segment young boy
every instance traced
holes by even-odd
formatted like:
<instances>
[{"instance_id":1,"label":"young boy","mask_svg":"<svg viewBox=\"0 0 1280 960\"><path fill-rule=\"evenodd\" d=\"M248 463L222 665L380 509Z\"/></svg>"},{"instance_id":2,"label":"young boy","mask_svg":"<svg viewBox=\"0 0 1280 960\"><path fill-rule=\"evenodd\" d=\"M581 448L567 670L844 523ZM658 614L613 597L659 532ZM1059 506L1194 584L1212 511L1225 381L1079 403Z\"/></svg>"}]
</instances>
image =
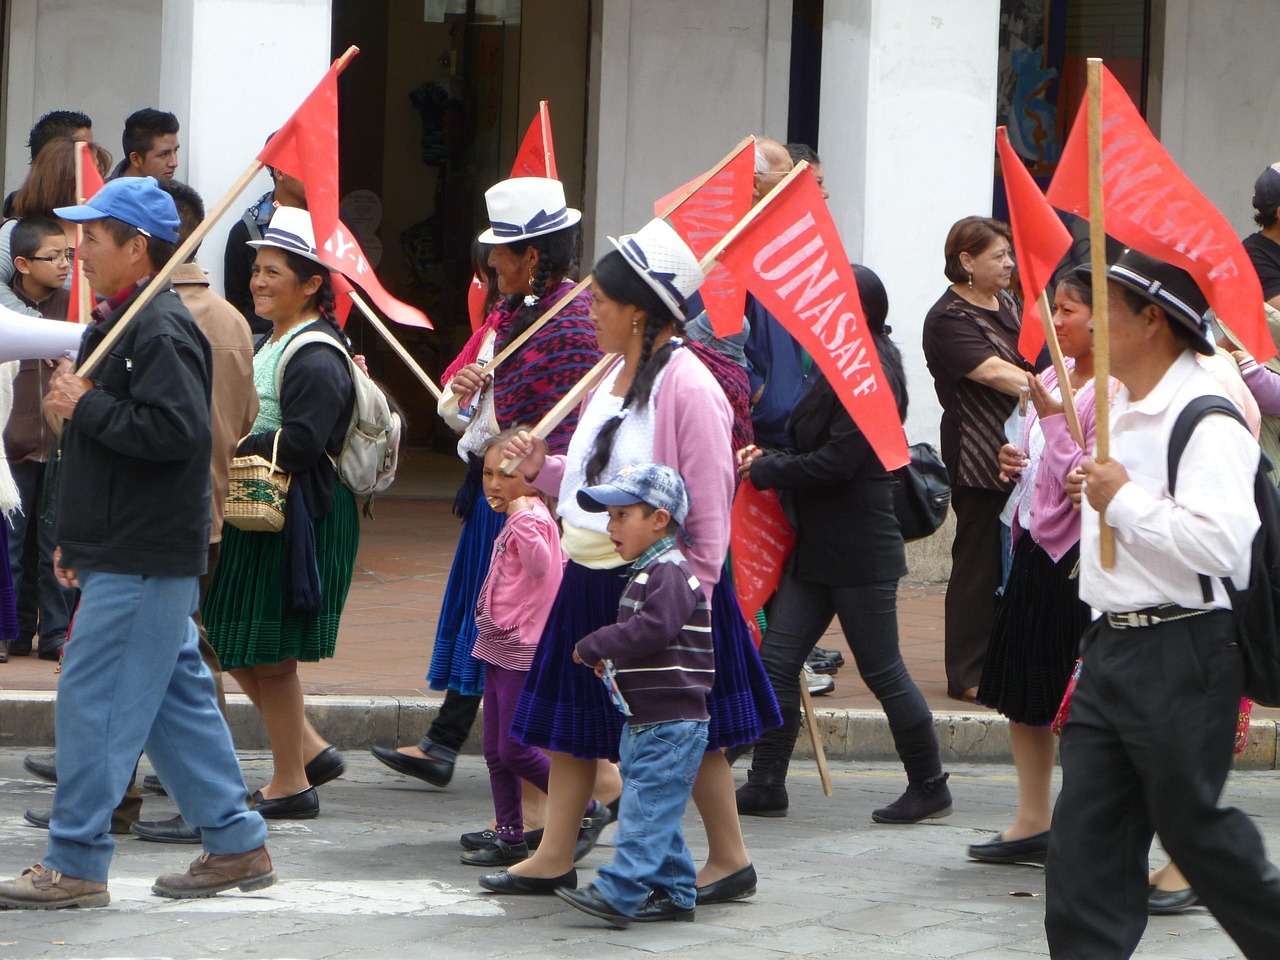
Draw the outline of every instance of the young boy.
<instances>
[{"instance_id":1,"label":"young boy","mask_svg":"<svg viewBox=\"0 0 1280 960\"><path fill-rule=\"evenodd\" d=\"M53 364L40 360L22 360L13 383L13 408L3 433L5 450L20 495L22 510L11 519L9 560L18 601L20 636L10 646L10 654L25 655L31 653L32 637L38 633L38 654L42 659L57 660L67 633L73 592L57 583L52 566L53 537L51 524L41 521L39 507L53 435L40 408L53 372ZM62 287L72 267L63 227L49 216L31 215L16 223L9 239L15 270L10 286L21 302L51 321L66 322L71 293Z\"/></svg>"},{"instance_id":2,"label":"young boy","mask_svg":"<svg viewBox=\"0 0 1280 960\"><path fill-rule=\"evenodd\" d=\"M620 745L623 785L613 864L601 868L596 882L582 890L556 889L556 894L580 910L623 928L632 920L694 920L696 897L696 871L680 825L708 741L707 697L715 677L709 602L676 543L688 510L688 496L680 474L662 463L624 467L609 482L578 491L579 504L588 511L609 513L608 532L620 557L632 562L631 575L622 595L618 622L587 635L576 646L573 660L595 668L607 681L616 680L615 702L628 717Z\"/></svg>"}]
</instances>

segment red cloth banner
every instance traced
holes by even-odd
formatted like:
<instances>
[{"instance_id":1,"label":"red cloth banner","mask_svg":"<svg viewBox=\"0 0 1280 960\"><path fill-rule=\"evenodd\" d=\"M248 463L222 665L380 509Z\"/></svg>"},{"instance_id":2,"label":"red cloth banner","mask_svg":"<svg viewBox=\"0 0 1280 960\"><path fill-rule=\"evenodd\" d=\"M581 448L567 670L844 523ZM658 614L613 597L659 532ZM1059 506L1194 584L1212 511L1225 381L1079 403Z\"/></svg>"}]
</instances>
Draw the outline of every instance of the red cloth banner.
<instances>
[{"instance_id":1,"label":"red cloth banner","mask_svg":"<svg viewBox=\"0 0 1280 960\"><path fill-rule=\"evenodd\" d=\"M364 254L354 235L347 226L338 220L332 243L319 250L320 259L331 270L341 274L362 288L377 307L391 320L402 325L433 329L433 325L423 312L393 297L383 286Z\"/></svg>"},{"instance_id":2,"label":"red cloth banner","mask_svg":"<svg viewBox=\"0 0 1280 960\"><path fill-rule=\"evenodd\" d=\"M748 143L733 158L682 201L677 202L697 180L692 181L655 202L655 215L666 219L700 259L751 209L754 174L754 143ZM714 332L718 338L737 334L743 329L746 289L722 263L715 263L699 290Z\"/></svg>"},{"instance_id":3,"label":"red cloth banner","mask_svg":"<svg viewBox=\"0 0 1280 960\"><path fill-rule=\"evenodd\" d=\"M81 196L77 197L77 204L84 204L104 186L104 180L94 160L92 151L84 147L77 146L75 152L80 175L79 182ZM72 278L68 308L68 321L78 323L88 323L90 318L86 316L81 316L81 297L80 288L82 277L82 267L79 262L77 248L77 257L72 266ZM93 297L90 293L88 300L90 311L93 306Z\"/></svg>"},{"instance_id":4,"label":"red cloth banner","mask_svg":"<svg viewBox=\"0 0 1280 960\"><path fill-rule=\"evenodd\" d=\"M909 451L893 394L882 370L872 333L867 329L853 273L834 223L811 171L807 167L778 186L752 210L750 218L717 257L790 332L821 368L857 426L867 438L885 470L895 470L909 463Z\"/></svg>"},{"instance_id":5,"label":"red cloth banner","mask_svg":"<svg viewBox=\"0 0 1280 960\"><path fill-rule=\"evenodd\" d=\"M1260 362L1275 355L1276 350L1265 321L1261 286L1249 257L1228 221L1193 184L1154 137L1120 83L1104 65L1102 73L1102 169L1105 231L1130 247L1183 269L1194 277L1218 317ZM1088 100L1078 113L1047 196L1051 205L1086 218L1090 216L1088 165Z\"/></svg>"},{"instance_id":6,"label":"red cloth banner","mask_svg":"<svg viewBox=\"0 0 1280 960\"><path fill-rule=\"evenodd\" d=\"M784 513L777 493L772 490L757 490L749 480L742 480L736 494L731 513L730 544L734 585L740 607L758 646L761 638L755 616L776 590L781 578L784 565L794 546L795 534Z\"/></svg>"},{"instance_id":7,"label":"red cloth banner","mask_svg":"<svg viewBox=\"0 0 1280 960\"><path fill-rule=\"evenodd\" d=\"M509 178L530 177L540 177L558 180L548 101L540 101L538 114L532 122L519 148Z\"/></svg>"},{"instance_id":8,"label":"red cloth banner","mask_svg":"<svg viewBox=\"0 0 1280 960\"><path fill-rule=\"evenodd\" d=\"M340 273L331 271L330 276L335 296L335 317L340 328L344 329L354 304L350 295L355 289L352 283Z\"/></svg>"},{"instance_id":9,"label":"red cloth banner","mask_svg":"<svg viewBox=\"0 0 1280 960\"><path fill-rule=\"evenodd\" d=\"M1006 127L1000 125L995 133L998 148L1025 305L1018 349L1028 361L1035 362L1045 343L1044 327L1039 308L1040 293L1048 290L1051 305L1054 293L1049 288L1055 270L1072 245L1071 235L1030 174L1009 141Z\"/></svg>"}]
</instances>

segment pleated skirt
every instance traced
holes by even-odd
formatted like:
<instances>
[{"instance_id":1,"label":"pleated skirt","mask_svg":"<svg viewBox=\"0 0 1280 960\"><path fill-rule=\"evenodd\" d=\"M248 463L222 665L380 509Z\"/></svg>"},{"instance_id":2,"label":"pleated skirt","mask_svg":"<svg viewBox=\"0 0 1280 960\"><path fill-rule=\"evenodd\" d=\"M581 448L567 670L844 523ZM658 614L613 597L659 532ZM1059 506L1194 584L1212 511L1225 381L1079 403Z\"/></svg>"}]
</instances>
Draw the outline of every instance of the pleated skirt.
<instances>
[{"instance_id":1,"label":"pleated skirt","mask_svg":"<svg viewBox=\"0 0 1280 960\"><path fill-rule=\"evenodd\" d=\"M1089 607L1078 598L1078 580L1071 576L1077 566L1079 551L1076 545L1057 563L1025 533L1015 546L1011 571L997 614L978 691L977 702L994 709L1012 721L1032 726L1048 726L1058 711L1074 666L1079 640L1091 620Z\"/></svg>"},{"instance_id":2,"label":"pleated skirt","mask_svg":"<svg viewBox=\"0 0 1280 960\"><path fill-rule=\"evenodd\" d=\"M19 639L19 628L16 593L11 570L8 563L10 530L7 522L0 516L0 558L4 559L0 573L0 640L9 641ZM34 518L33 522L40 523L39 518ZM36 571L30 575L35 577Z\"/></svg>"},{"instance_id":3,"label":"pleated skirt","mask_svg":"<svg viewBox=\"0 0 1280 960\"><path fill-rule=\"evenodd\" d=\"M334 655L341 614L350 586L360 535L358 512L353 495L342 483L335 483L332 511L314 524L317 564L319 568L323 613L310 617L285 613L282 570L284 534L240 530L228 524L224 525L220 559L201 610L209 640L225 670L276 663L293 658L307 663L322 660Z\"/></svg>"},{"instance_id":4,"label":"pleated skirt","mask_svg":"<svg viewBox=\"0 0 1280 960\"><path fill-rule=\"evenodd\" d=\"M617 621L618 605L629 574L626 566L600 572L569 562L514 715L511 733L520 742L586 759L617 760L623 717L609 701L605 686L590 669L572 662L572 650L582 636ZM716 659L716 677L709 699L708 750L756 741L764 730L781 724L781 718L774 694L726 578L722 578L712 593L712 630Z\"/></svg>"},{"instance_id":5,"label":"pleated skirt","mask_svg":"<svg viewBox=\"0 0 1280 960\"><path fill-rule=\"evenodd\" d=\"M436 690L452 689L465 695L480 695L483 691L483 662L472 656L477 630L475 616L476 603L489 567L493 544L505 521L507 515L491 510L483 495L475 495L465 518L444 594L427 679L430 688Z\"/></svg>"}]
</instances>

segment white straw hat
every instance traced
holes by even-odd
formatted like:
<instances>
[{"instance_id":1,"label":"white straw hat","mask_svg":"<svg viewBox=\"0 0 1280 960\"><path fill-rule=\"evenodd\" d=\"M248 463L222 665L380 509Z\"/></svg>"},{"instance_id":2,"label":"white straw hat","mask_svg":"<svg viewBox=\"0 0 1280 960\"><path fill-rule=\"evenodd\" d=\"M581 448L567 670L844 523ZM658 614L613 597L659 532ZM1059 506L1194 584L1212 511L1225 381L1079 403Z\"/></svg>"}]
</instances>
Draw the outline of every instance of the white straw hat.
<instances>
[{"instance_id":1,"label":"white straw hat","mask_svg":"<svg viewBox=\"0 0 1280 960\"><path fill-rule=\"evenodd\" d=\"M703 284L704 276L697 258L673 228L663 219L655 218L634 234L607 238L622 254L629 264L654 290L679 318L686 319L686 300Z\"/></svg>"},{"instance_id":2,"label":"white straw hat","mask_svg":"<svg viewBox=\"0 0 1280 960\"><path fill-rule=\"evenodd\" d=\"M324 265L318 255L314 237L314 230L310 214L307 210L286 206L280 206L275 211L269 224L264 232L261 240L246 242L251 247L274 247L295 253L314 262Z\"/></svg>"},{"instance_id":3,"label":"white straw hat","mask_svg":"<svg viewBox=\"0 0 1280 960\"><path fill-rule=\"evenodd\" d=\"M578 223L582 217L580 211L567 207L562 183L557 180L535 177L520 177L499 182L486 191L485 198L491 226L480 235L479 240L483 243L496 245L525 240L566 229Z\"/></svg>"}]
</instances>

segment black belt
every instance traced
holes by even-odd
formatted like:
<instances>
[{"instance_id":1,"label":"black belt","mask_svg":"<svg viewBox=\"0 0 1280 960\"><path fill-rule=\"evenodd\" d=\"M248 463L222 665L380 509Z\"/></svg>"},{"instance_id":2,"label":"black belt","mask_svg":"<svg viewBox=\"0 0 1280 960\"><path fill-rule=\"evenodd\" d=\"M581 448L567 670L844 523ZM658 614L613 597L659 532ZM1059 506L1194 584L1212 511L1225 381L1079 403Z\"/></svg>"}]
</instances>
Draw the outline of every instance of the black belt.
<instances>
[{"instance_id":1,"label":"black belt","mask_svg":"<svg viewBox=\"0 0 1280 960\"><path fill-rule=\"evenodd\" d=\"M1115 629L1143 628L1215 612L1216 608L1187 608L1169 603L1134 611L1117 613L1109 612L1105 614L1108 625Z\"/></svg>"}]
</instances>

